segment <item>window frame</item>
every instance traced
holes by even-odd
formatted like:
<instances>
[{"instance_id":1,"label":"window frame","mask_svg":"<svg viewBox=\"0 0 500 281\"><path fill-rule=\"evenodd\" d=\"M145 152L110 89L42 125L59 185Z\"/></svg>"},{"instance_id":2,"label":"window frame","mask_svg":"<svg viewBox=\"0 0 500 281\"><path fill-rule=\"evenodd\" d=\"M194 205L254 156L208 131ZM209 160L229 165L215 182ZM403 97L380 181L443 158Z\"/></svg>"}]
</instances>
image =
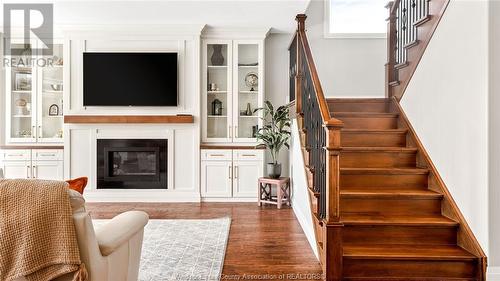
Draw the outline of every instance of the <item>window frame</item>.
<instances>
[{"instance_id":1,"label":"window frame","mask_svg":"<svg viewBox=\"0 0 500 281\"><path fill-rule=\"evenodd\" d=\"M387 39L387 33L336 33L330 32L331 2L333 0L324 0L324 7L323 32L325 38L340 39Z\"/></svg>"}]
</instances>

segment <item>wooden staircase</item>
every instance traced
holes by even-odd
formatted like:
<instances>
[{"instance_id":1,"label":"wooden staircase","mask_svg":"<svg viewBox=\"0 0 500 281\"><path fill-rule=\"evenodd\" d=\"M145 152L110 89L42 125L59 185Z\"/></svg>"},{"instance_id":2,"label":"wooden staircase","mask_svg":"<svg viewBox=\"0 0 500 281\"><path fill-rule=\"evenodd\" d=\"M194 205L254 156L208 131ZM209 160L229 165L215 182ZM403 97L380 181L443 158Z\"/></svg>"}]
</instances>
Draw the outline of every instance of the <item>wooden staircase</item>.
<instances>
[{"instance_id":1,"label":"wooden staircase","mask_svg":"<svg viewBox=\"0 0 500 281\"><path fill-rule=\"evenodd\" d=\"M344 127L341 132L340 175L340 216L344 227L342 232L343 248L343 280L479 280L483 278L481 253L477 255L461 247L457 239L461 225L460 219L454 219L443 212L445 194L430 182L430 174L434 173L425 162L416 160L426 158L415 144L419 141L412 134L407 122L402 116L398 106L387 99L329 99L328 103L332 116L344 122Z\"/></svg>"},{"instance_id":2,"label":"wooden staircase","mask_svg":"<svg viewBox=\"0 0 500 281\"><path fill-rule=\"evenodd\" d=\"M376 99L325 99L305 30L305 15L297 15L298 28L290 47L290 96L295 102L299 130L315 233L320 260L326 280L393 281L397 280L432 281L486 281L486 257L484 253L411 125L399 103L424 51L450 0L396 0L389 3L390 16L388 20L388 53L389 61L386 67L386 98Z\"/></svg>"}]
</instances>

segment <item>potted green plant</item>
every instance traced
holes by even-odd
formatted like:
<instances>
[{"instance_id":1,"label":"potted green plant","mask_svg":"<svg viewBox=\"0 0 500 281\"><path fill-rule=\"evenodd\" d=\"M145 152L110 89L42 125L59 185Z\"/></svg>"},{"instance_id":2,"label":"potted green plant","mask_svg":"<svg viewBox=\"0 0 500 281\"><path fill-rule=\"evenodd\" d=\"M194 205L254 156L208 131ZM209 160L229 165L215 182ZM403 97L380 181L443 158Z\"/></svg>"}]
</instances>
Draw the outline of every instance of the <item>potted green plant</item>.
<instances>
[{"instance_id":1,"label":"potted green plant","mask_svg":"<svg viewBox=\"0 0 500 281\"><path fill-rule=\"evenodd\" d=\"M270 178L279 178L281 175L281 163L278 162L279 153L283 147L289 148L289 141L291 136L290 129L291 121L289 115L289 106L281 106L275 109L271 102L266 101L263 108L254 109L254 113L262 111L264 115L260 117L263 121L263 127L258 130L255 136L257 140L266 146L269 150L272 162L267 164L267 173Z\"/></svg>"}]
</instances>

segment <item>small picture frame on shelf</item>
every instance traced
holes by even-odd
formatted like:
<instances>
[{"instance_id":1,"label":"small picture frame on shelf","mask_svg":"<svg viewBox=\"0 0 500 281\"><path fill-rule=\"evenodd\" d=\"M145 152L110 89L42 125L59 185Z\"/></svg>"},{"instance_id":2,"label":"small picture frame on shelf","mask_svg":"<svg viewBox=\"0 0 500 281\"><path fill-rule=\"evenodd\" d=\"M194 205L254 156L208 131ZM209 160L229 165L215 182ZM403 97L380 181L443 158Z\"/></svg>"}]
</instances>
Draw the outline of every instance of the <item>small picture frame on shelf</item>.
<instances>
[{"instance_id":1,"label":"small picture frame on shelf","mask_svg":"<svg viewBox=\"0 0 500 281\"><path fill-rule=\"evenodd\" d=\"M52 104L49 108L49 116L58 116L59 114L59 109L58 105L54 104Z\"/></svg>"},{"instance_id":2,"label":"small picture frame on shelf","mask_svg":"<svg viewBox=\"0 0 500 281\"><path fill-rule=\"evenodd\" d=\"M31 91L31 83L32 77L31 73L23 72L15 72L15 77L14 75L15 83L15 90L20 91Z\"/></svg>"}]
</instances>

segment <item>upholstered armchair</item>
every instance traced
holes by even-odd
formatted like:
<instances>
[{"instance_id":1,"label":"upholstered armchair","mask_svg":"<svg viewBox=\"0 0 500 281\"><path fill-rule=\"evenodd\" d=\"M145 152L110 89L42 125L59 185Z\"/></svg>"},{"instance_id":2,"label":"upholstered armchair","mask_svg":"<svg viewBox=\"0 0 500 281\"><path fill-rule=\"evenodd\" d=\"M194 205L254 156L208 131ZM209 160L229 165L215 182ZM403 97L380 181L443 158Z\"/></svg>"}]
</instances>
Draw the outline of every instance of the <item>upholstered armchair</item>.
<instances>
[{"instance_id":1,"label":"upholstered armchair","mask_svg":"<svg viewBox=\"0 0 500 281\"><path fill-rule=\"evenodd\" d=\"M88 281L136 281L138 277L144 229L149 219L148 215L144 212L140 211L129 211L116 216L104 225L100 227L95 231L89 214L85 209L85 200L81 194L73 190L68 189L73 214L73 218L82 262L85 264L89 277ZM73 277L73 272L55 279L57 281L70 281ZM25 277L15 279L14 281L26 281Z\"/></svg>"},{"instance_id":2,"label":"upholstered armchair","mask_svg":"<svg viewBox=\"0 0 500 281\"><path fill-rule=\"evenodd\" d=\"M73 211L73 217L82 261L86 266L90 278L89 281L136 281L138 277L143 237L144 228L148 221L148 215L140 211L131 211L123 213L115 217L95 231L89 214L85 209L85 201L82 195L75 191L69 190L71 203ZM71 280L72 275L65 275L55 280L60 281Z\"/></svg>"}]
</instances>

